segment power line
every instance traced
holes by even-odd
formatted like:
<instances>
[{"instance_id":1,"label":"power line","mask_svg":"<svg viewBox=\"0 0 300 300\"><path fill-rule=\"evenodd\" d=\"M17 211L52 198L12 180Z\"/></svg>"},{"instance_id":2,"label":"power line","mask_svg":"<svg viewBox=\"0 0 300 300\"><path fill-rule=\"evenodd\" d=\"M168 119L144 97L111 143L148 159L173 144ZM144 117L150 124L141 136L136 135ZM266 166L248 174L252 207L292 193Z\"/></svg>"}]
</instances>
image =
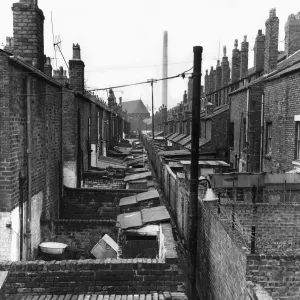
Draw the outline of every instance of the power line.
<instances>
[{"instance_id":1,"label":"power line","mask_svg":"<svg viewBox=\"0 0 300 300\"><path fill-rule=\"evenodd\" d=\"M151 82L147 81L141 81L143 82L139 82L130 84L121 85L117 86L93 89L90 90L86 90L86 92L103 91L116 88L133 86L145 84L151 84ZM16 96L29 96L44 95L48 95L63 94L70 93L74 92L71 90L70 90L63 92L43 93L25 94L27 93L20 94L16 94ZM153 79L153 81L159 81L168 80L180 77L185 78L185 74L190 71L193 67L191 67L191 68L185 71L174 76L163 78L157 79ZM9 92L5 93L0 93L0 95L7 94L11 93Z\"/></svg>"}]
</instances>

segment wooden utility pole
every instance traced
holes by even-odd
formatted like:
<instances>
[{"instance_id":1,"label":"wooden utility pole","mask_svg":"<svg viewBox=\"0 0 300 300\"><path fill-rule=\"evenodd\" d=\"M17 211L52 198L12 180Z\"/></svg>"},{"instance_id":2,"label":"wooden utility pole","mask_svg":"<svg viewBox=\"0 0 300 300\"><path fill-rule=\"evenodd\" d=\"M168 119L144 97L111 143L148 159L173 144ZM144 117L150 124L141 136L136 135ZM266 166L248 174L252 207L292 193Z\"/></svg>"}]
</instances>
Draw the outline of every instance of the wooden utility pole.
<instances>
[{"instance_id":1,"label":"wooden utility pole","mask_svg":"<svg viewBox=\"0 0 300 300\"><path fill-rule=\"evenodd\" d=\"M198 217L198 180L199 174L198 170L199 150L200 124L200 110L201 76L202 54L203 48L200 46L193 47L194 57L193 82L192 112L192 129L191 136L192 134L191 147L191 162L190 185L190 200L189 223L189 247L191 262L191 275L192 299L197 299L196 280L196 273L197 251L197 239Z\"/></svg>"}]
</instances>

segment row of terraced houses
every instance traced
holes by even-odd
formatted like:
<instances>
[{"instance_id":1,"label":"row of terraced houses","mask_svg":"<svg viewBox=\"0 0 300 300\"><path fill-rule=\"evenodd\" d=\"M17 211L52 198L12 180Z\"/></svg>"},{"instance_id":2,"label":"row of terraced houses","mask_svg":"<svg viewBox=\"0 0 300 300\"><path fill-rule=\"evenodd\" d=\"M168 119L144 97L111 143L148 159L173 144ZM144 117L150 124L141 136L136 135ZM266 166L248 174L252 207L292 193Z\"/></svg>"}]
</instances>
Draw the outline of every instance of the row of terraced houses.
<instances>
[{"instance_id":1,"label":"row of terraced houses","mask_svg":"<svg viewBox=\"0 0 300 300\"><path fill-rule=\"evenodd\" d=\"M218 157L231 163L232 170L243 172L285 172L297 169L300 165L300 23L300 14L291 14L285 24L285 51L278 51L279 21L275 9L271 9L265 24L265 33L259 28L255 41L254 50L254 63L252 68L248 68L249 43L245 35L239 50L238 45L238 40L235 40L232 52L231 68L227 54L226 47L224 47L222 60L217 62L216 67L205 73L201 100L201 136L200 145L203 152L213 152ZM191 116L192 78L190 78L187 91L184 95L181 104L158 117L158 125L157 130L164 130L167 137L174 132L182 134L182 139L186 136L191 134ZM182 147L177 137L176 141Z\"/></svg>"},{"instance_id":2,"label":"row of terraced houses","mask_svg":"<svg viewBox=\"0 0 300 300\"><path fill-rule=\"evenodd\" d=\"M63 185L74 188L81 187L83 172L92 166L97 166L97 156L106 154L106 150L114 146L129 129L128 116L122 110L122 103L118 104L111 89L107 104L84 89L84 63L81 59L81 50L78 44L73 44L73 56L69 63L69 79L64 69L52 70L50 58L44 55L44 16L36 1L30 0L21 0L12 6L13 16L13 37L8 37L6 47L0 50L0 233L0 260L14 260L31 259L40 242L40 218L54 219L59 217L61 210L60 204L63 193Z\"/></svg>"}]
</instances>

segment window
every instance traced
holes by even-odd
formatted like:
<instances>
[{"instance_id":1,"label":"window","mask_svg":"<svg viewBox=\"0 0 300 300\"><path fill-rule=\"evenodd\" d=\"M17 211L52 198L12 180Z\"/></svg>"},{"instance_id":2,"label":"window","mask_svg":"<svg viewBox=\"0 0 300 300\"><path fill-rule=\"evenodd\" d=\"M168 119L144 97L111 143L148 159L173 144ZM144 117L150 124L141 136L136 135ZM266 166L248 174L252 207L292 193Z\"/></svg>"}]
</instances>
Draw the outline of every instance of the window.
<instances>
[{"instance_id":1,"label":"window","mask_svg":"<svg viewBox=\"0 0 300 300\"><path fill-rule=\"evenodd\" d=\"M300 159L300 122L296 122L296 158L297 160Z\"/></svg>"},{"instance_id":2,"label":"window","mask_svg":"<svg viewBox=\"0 0 300 300\"><path fill-rule=\"evenodd\" d=\"M267 122L266 125L266 154L271 153L272 147L272 124L271 122Z\"/></svg>"},{"instance_id":3,"label":"window","mask_svg":"<svg viewBox=\"0 0 300 300\"><path fill-rule=\"evenodd\" d=\"M234 146L234 122L229 122L228 133L228 143L230 148L233 148Z\"/></svg>"}]
</instances>

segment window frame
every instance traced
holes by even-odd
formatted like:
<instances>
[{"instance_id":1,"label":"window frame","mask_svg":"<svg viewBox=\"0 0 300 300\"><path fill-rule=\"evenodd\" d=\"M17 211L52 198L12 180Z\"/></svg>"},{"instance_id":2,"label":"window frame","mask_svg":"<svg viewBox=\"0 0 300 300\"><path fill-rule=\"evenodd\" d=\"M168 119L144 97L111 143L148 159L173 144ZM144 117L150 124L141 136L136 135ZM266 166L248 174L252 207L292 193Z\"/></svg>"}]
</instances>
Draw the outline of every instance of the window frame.
<instances>
[{"instance_id":1,"label":"window frame","mask_svg":"<svg viewBox=\"0 0 300 300\"><path fill-rule=\"evenodd\" d=\"M300 121L296 121L296 139L295 137L296 145L296 160L300 160Z\"/></svg>"},{"instance_id":2,"label":"window frame","mask_svg":"<svg viewBox=\"0 0 300 300\"><path fill-rule=\"evenodd\" d=\"M272 122L266 122L266 139L265 148L266 154L268 154L272 153L272 133L273 131Z\"/></svg>"}]
</instances>

